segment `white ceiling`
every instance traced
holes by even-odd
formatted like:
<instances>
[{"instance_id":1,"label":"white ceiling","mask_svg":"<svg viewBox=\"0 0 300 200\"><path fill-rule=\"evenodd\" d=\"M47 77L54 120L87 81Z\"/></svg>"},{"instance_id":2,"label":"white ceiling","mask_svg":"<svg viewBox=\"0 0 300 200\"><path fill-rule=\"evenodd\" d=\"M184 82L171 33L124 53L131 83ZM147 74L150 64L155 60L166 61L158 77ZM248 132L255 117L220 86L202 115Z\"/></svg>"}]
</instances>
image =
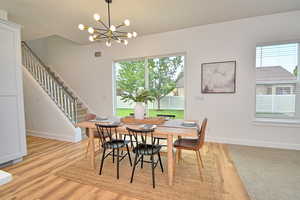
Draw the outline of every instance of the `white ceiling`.
<instances>
[{"instance_id":1,"label":"white ceiling","mask_svg":"<svg viewBox=\"0 0 300 200\"><path fill-rule=\"evenodd\" d=\"M195 26L226 21L250 17L290 11L296 10L300 10L300 0L114 0L111 6L112 18L112 23L117 24L127 18L131 20L131 25L128 30L135 31L140 35L150 34L175 30ZM94 13L98 13L106 19L107 11L107 6L104 0L0 0L0 9L8 10L8 19L23 25L23 40L29 40L52 35L58 35L80 43L88 43L88 34L79 31L77 27L80 22L87 25L95 24L92 18Z\"/></svg>"}]
</instances>

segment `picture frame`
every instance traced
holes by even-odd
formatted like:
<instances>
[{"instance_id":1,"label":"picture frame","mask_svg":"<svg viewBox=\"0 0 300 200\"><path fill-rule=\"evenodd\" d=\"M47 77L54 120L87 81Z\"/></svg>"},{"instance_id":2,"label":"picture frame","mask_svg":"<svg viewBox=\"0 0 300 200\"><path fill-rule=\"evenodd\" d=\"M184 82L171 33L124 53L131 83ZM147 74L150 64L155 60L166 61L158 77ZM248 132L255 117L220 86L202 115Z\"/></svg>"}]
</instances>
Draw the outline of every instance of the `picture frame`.
<instances>
[{"instance_id":1,"label":"picture frame","mask_svg":"<svg viewBox=\"0 0 300 200\"><path fill-rule=\"evenodd\" d=\"M236 91L236 61L225 61L221 62L201 63L201 92L205 94L218 94L235 93Z\"/></svg>"}]
</instances>

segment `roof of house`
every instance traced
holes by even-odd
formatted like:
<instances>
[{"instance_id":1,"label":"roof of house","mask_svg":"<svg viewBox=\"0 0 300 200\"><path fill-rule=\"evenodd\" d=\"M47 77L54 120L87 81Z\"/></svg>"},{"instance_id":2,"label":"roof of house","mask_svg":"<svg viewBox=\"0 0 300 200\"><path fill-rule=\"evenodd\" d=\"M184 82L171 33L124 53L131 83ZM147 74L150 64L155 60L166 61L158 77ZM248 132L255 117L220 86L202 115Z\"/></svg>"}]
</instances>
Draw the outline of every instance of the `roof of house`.
<instances>
[{"instance_id":1,"label":"roof of house","mask_svg":"<svg viewBox=\"0 0 300 200\"><path fill-rule=\"evenodd\" d=\"M272 66L268 67L257 67L256 70L256 81L265 82L278 82L289 81L293 81L297 79L293 74L282 67L280 66Z\"/></svg>"}]
</instances>

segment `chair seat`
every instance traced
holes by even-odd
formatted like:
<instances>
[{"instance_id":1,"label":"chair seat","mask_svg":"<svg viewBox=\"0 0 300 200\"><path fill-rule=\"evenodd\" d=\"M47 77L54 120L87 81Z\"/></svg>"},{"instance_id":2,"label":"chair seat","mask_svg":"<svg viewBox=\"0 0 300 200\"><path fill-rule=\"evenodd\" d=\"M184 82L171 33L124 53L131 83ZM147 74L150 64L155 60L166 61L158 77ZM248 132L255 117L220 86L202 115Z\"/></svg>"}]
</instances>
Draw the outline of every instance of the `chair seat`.
<instances>
[{"instance_id":1,"label":"chair seat","mask_svg":"<svg viewBox=\"0 0 300 200\"><path fill-rule=\"evenodd\" d=\"M181 138L183 139L179 139L174 142L174 147L177 148L191 150L197 150L198 140L199 139L189 139Z\"/></svg>"},{"instance_id":2,"label":"chair seat","mask_svg":"<svg viewBox=\"0 0 300 200\"><path fill-rule=\"evenodd\" d=\"M129 141L119 140L113 140L111 141L106 142L101 146L103 147L111 149L121 148L125 146L125 145L129 143Z\"/></svg>"},{"instance_id":3,"label":"chair seat","mask_svg":"<svg viewBox=\"0 0 300 200\"><path fill-rule=\"evenodd\" d=\"M133 149L134 154L135 153L138 153L140 155L153 155L158 153L159 153L159 152L161 148L161 146L159 145L143 144L139 144L138 146ZM152 153L152 146L153 148L153 154Z\"/></svg>"}]
</instances>

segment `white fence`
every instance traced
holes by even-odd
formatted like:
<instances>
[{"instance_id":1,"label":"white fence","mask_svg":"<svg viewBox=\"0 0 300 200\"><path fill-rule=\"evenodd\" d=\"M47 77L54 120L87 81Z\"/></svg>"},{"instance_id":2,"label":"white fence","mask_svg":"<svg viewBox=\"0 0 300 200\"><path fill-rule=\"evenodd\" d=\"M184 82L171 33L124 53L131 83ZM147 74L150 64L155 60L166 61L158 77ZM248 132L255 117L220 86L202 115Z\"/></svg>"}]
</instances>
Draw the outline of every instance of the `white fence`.
<instances>
[{"instance_id":1,"label":"white fence","mask_svg":"<svg viewBox=\"0 0 300 200\"><path fill-rule=\"evenodd\" d=\"M296 95L256 95L256 112L267 113L291 113L295 112L295 101ZM184 97L182 96L167 96L161 99L161 109L183 110L184 108ZM126 103L122 101L120 96L117 96L117 108L134 108L135 103ZM148 108L151 109L157 109L157 102L153 102L148 104Z\"/></svg>"},{"instance_id":2,"label":"white fence","mask_svg":"<svg viewBox=\"0 0 300 200\"><path fill-rule=\"evenodd\" d=\"M160 104L161 109L165 109L166 110L170 109L175 110L184 110L184 97L182 96L166 96L161 99ZM126 103L122 101L120 96L117 96L117 108L134 108L135 103ZM157 101L148 104L148 109L157 109Z\"/></svg>"},{"instance_id":3,"label":"white fence","mask_svg":"<svg viewBox=\"0 0 300 200\"><path fill-rule=\"evenodd\" d=\"M296 95L256 95L256 112L271 113L291 113L295 112L295 101Z\"/></svg>"}]
</instances>

